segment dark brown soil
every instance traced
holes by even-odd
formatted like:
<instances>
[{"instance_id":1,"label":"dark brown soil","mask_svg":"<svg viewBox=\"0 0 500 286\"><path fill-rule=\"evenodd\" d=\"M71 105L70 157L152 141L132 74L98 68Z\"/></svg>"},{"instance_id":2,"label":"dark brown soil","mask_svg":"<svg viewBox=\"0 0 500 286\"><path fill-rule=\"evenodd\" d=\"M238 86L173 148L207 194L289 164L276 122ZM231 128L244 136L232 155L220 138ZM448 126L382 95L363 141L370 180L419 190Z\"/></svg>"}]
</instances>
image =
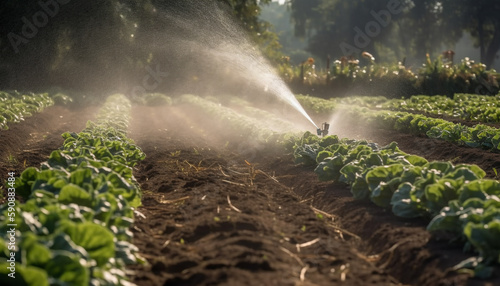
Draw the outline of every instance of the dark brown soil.
<instances>
[{"instance_id":1,"label":"dark brown soil","mask_svg":"<svg viewBox=\"0 0 500 286\"><path fill-rule=\"evenodd\" d=\"M401 219L370 203L353 200L346 185L319 182L312 171L293 164L292 157L279 150L273 150L247 140L236 140L218 126L216 136L211 136L209 130L218 125L186 108L135 108L130 136L141 146L148 156L136 169L135 174L144 191L143 205L133 230L135 234L134 241L150 265L134 267L133 282L139 285L386 285L396 284L423 285L494 285L498 280L476 281L449 269L469 256L462 253L461 245L450 244L440 236L433 236L425 230L426 221ZM446 160L445 153L461 155L460 162L471 159L483 168L489 160L495 161L495 154L478 150L487 160L481 163L474 157L464 157L460 147L441 142L432 143L432 151L414 144L415 136L373 129L373 135L380 135L382 145L396 140L404 151ZM296 244L314 242L298 251ZM430 139L416 137L421 145Z\"/></svg>"}]
</instances>

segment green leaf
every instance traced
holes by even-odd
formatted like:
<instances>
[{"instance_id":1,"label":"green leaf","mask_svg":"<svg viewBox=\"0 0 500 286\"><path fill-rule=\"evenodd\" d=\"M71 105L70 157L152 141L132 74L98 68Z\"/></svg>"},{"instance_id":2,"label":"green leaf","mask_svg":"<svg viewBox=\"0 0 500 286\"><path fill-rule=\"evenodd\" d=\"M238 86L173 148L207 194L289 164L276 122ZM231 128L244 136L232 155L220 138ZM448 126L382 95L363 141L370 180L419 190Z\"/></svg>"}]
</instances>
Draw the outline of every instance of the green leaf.
<instances>
[{"instance_id":1,"label":"green leaf","mask_svg":"<svg viewBox=\"0 0 500 286\"><path fill-rule=\"evenodd\" d=\"M401 175L404 171L404 166L401 164L395 164L391 165L381 166L374 168L366 174L366 179L371 191L375 190L379 186L381 182L385 182L397 177L401 177Z\"/></svg>"},{"instance_id":2,"label":"green leaf","mask_svg":"<svg viewBox=\"0 0 500 286\"><path fill-rule=\"evenodd\" d=\"M37 236L32 233L28 232L24 234L23 240L21 245L21 249L24 253L23 257L26 257L26 264L34 266L42 267L50 260L52 256L50 251L47 246L42 244L37 241Z\"/></svg>"},{"instance_id":3,"label":"green leaf","mask_svg":"<svg viewBox=\"0 0 500 286\"><path fill-rule=\"evenodd\" d=\"M321 163L325 158L329 157L333 157L334 155L333 153L325 150L320 152L319 152L316 158L316 162L319 163Z\"/></svg>"},{"instance_id":4,"label":"green leaf","mask_svg":"<svg viewBox=\"0 0 500 286\"><path fill-rule=\"evenodd\" d=\"M407 182L406 183L402 183L399 187L394 193L391 199L392 210L394 214L400 217L409 218L413 218L421 216L419 209L417 204L411 200L410 194L413 187L414 186Z\"/></svg>"},{"instance_id":5,"label":"green leaf","mask_svg":"<svg viewBox=\"0 0 500 286\"><path fill-rule=\"evenodd\" d=\"M480 177L470 169L466 167L457 167L453 172L445 176L445 178L458 179L462 177L467 181L472 181L480 179L482 177Z\"/></svg>"},{"instance_id":6,"label":"green leaf","mask_svg":"<svg viewBox=\"0 0 500 286\"><path fill-rule=\"evenodd\" d=\"M361 175L364 169L363 167L357 164L354 164L354 162L351 163L346 165L340 169L341 176L339 179L339 181L349 184L350 184L354 183L355 179Z\"/></svg>"},{"instance_id":7,"label":"green leaf","mask_svg":"<svg viewBox=\"0 0 500 286\"><path fill-rule=\"evenodd\" d=\"M303 164L307 166L314 165L316 165L316 159L318 151L318 149L313 147L312 145L302 145L304 146L300 146L294 151L295 163L299 164Z\"/></svg>"},{"instance_id":8,"label":"green leaf","mask_svg":"<svg viewBox=\"0 0 500 286\"><path fill-rule=\"evenodd\" d=\"M411 164L415 166L424 166L429 163L428 162L425 158L419 156L413 155L406 155L405 158Z\"/></svg>"},{"instance_id":9,"label":"green leaf","mask_svg":"<svg viewBox=\"0 0 500 286\"><path fill-rule=\"evenodd\" d=\"M19 263L16 264L15 270L16 272L14 278L9 277L8 274L11 273L8 268L10 265L5 262L0 264L0 284L3 285L29 286L49 286L49 282L47 272L37 267L29 266L25 266Z\"/></svg>"},{"instance_id":10,"label":"green leaf","mask_svg":"<svg viewBox=\"0 0 500 286\"><path fill-rule=\"evenodd\" d=\"M407 166L401 176L403 182L414 183L417 179L421 178L422 174L422 169L421 167L413 166Z\"/></svg>"},{"instance_id":11,"label":"green leaf","mask_svg":"<svg viewBox=\"0 0 500 286\"><path fill-rule=\"evenodd\" d=\"M81 264L81 259L76 255L67 252L59 251L55 252L55 256L48 262L45 268L49 276L54 278L59 281L64 283L65 282L71 285L78 285L85 286L89 285L89 269Z\"/></svg>"},{"instance_id":12,"label":"green leaf","mask_svg":"<svg viewBox=\"0 0 500 286\"><path fill-rule=\"evenodd\" d=\"M35 181L37 177L38 171L35 167L27 167L21 174L20 179L25 182L30 182Z\"/></svg>"},{"instance_id":13,"label":"green leaf","mask_svg":"<svg viewBox=\"0 0 500 286\"><path fill-rule=\"evenodd\" d=\"M92 196L85 190L74 184L70 184L63 187L60 192L58 198L59 203L68 204L74 203L83 206L91 207L93 203Z\"/></svg>"},{"instance_id":14,"label":"green leaf","mask_svg":"<svg viewBox=\"0 0 500 286\"><path fill-rule=\"evenodd\" d=\"M450 162L446 162L434 161L436 162L431 162L423 166L427 168L425 169L433 170L437 170L441 173L443 173L445 174L453 170L454 169L451 163Z\"/></svg>"},{"instance_id":15,"label":"green leaf","mask_svg":"<svg viewBox=\"0 0 500 286\"><path fill-rule=\"evenodd\" d=\"M383 161L380 155L376 153L372 153L362 161L367 167L380 166L382 166L383 165Z\"/></svg>"},{"instance_id":16,"label":"green leaf","mask_svg":"<svg viewBox=\"0 0 500 286\"><path fill-rule=\"evenodd\" d=\"M449 201L458 199L458 191L460 187L464 180L440 179L436 183L427 185L424 190L425 198L424 202L429 212L434 215L438 213L443 207L447 206Z\"/></svg>"},{"instance_id":17,"label":"green leaf","mask_svg":"<svg viewBox=\"0 0 500 286\"><path fill-rule=\"evenodd\" d=\"M427 230L432 232L440 230L453 232L454 233L462 233L462 224L459 217L462 213L458 210L449 207L445 207L438 215L434 217L428 225Z\"/></svg>"},{"instance_id":18,"label":"green leaf","mask_svg":"<svg viewBox=\"0 0 500 286\"><path fill-rule=\"evenodd\" d=\"M86 260L90 259L90 257L86 250L82 247L73 242L69 236L65 233L60 233L56 235L49 246L53 250L59 250L73 253ZM73 227L75 223L71 221L66 220L62 220L58 223L62 226L58 229L64 229L69 227Z\"/></svg>"},{"instance_id":19,"label":"green leaf","mask_svg":"<svg viewBox=\"0 0 500 286\"><path fill-rule=\"evenodd\" d=\"M498 239L500 236L500 220L495 219L486 224L480 223L473 223L471 222L467 223L464 229L464 233L467 238L472 245L478 250L483 257L488 258L494 261L498 261L498 259L500 252L500 240Z\"/></svg>"},{"instance_id":20,"label":"green leaf","mask_svg":"<svg viewBox=\"0 0 500 286\"><path fill-rule=\"evenodd\" d=\"M71 157L69 155L65 154L58 150L52 152L49 158L48 163L51 167L55 167L57 166L63 168L67 168L68 166L68 161L71 161Z\"/></svg>"},{"instance_id":21,"label":"green leaf","mask_svg":"<svg viewBox=\"0 0 500 286\"><path fill-rule=\"evenodd\" d=\"M334 135L331 135L324 137L320 140L319 145L326 148L326 147L334 144L338 144L339 143L339 139L338 136Z\"/></svg>"},{"instance_id":22,"label":"green leaf","mask_svg":"<svg viewBox=\"0 0 500 286\"><path fill-rule=\"evenodd\" d=\"M365 199L369 198L370 192L368 184L365 178L363 177L357 177L350 190L353 195L354 199Z\"/></svg>"},{"instance_id":23,"label":"green leaf","mask_svg":"<svg viewBox=\"0 0 500 286\"><path fill-rule=\"evenodd\" d=\"M389 150L393 152L395 152L400 151L396 142L391 142L391 143L383 147L382 146L382 150Z\"/></svg>"},{"instance_id":24,"label":"green leaf","mask_svg":"<svg viewBox=\"0 0 500 286\"><path fill-rule=\"evenodd\" d=\"M385 208L390 207L392 197L395 192L402 181L400 177L396 177L387 182L380 182L378 186L373 190L370 195L370 199L377 205Z\"/></svg>"},{"instance_id":25,"label":"green leaf","mask_svg":"<svg viewBox=\"0 0 500 286\"><path fill-rule=\"evenodd\" d=\"M92 183L92 172L90 169L86 168L85 169L81 168L74 171L72 172L70 176L70 183L75 184L73 185L81 186L85 183Z\"/></svg>"},{"instance_id":26,"label":"green leaf","mask_svg":"<svg viewBox=\"0 0 500 286\"><path fill-rule=\"evenodd\" d=\"M342 155L338 155L334 157L329 157L327 158L316 167L314 171L318 176L319 180L323 181L336 180L339 178L340 174L340 170L344 165L343 159Z\"/></svg>"},{"instance_id":27,"label":"green leaf","mask_svg":"<svg viewBox=\"0 0 500 286\"><path fill-rule=\"evenodd\" d=\"M73 224L69 227L66 228L66 231L74 243L84 248L88 253L90 257L96 260L98 266L102 266L111 258L115 256L114 236L109 230L102 226L89 222L85 222L81 224Z\"/></svg>"},{"instance_id":28,"label":"green leaf","mask_svg":"<svg viewBox=\"0 0 500 286\"><path fill-rule=\"evenodd\" d=\"M485 200L487 198L487 194L483 188L485 187L481 184L481 181L473 181L463 185L458 192L459 192L459 201L463 203L469 199L472 198L477 198L481 200Z\"/></svg>"}]
</instances>

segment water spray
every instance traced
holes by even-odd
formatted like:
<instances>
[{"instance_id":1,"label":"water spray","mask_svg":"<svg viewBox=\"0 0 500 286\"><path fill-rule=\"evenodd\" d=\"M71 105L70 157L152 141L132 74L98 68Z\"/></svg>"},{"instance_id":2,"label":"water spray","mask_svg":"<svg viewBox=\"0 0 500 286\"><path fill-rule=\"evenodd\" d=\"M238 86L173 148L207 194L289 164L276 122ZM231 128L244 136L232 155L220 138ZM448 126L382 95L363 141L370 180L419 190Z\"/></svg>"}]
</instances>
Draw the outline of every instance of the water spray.
<instances>
[{"instance_id":1,"label":"water spray","mask_svg":"<svg viewBox=\"0 0 500 286\"><path fill-rule=\"evenodd\" d=\"M159 35L155 35L155 42L166 43L162 45L170 48L169 52L175 55L175 59L184 59L188 62L194 62L192 54L196 55L196 70L206 70L214 82L219 80L222 75L227 82L234 79L235 83L244 82L275 96L280 100L290 105L301 114L318 129L318 127L304 109L270 62L257 48L254 42L248 37L238 21L223 6L219 6L218 1L186 1L186 10L172 12L170 11L161 12L167 23L175 28L175 33L170 33L158 40ZM198 16L196 21L191 21L194 15ZM218 69L214 70L215 65Z\"/></svg>"},{"instance_id":2,"label":"water spray","mask_svg":"<svg viewBox=\"0 0 500 286\"><path fill-rule=\"evenodd\" d=\"M322 123L322 128L317 128L317 135L320 136L324 137L324 136L328 135L329 127L330 126L327 122L323 122L325 123Z\"/></svg>"}]
</instances>

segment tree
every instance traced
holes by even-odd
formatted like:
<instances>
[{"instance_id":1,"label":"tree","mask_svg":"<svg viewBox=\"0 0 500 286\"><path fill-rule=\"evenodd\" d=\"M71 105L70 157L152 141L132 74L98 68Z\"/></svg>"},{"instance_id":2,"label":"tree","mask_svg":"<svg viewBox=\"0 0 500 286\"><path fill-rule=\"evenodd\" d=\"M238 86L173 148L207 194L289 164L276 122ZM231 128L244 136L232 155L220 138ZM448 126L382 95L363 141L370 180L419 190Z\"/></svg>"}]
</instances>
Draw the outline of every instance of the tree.
<instances>
[{"instance_id":1,"label":"tree","mask_svg":"<svg viewBox=\"0 0 500 286\"><path fill-rule=\"evenodd\" d=\"M462 0L463 10L463 23L465 23L465 28L476 40L475 46L480 49L481 60L486 66L491 67L500 48L500 2L493 0L484 0L480 1L466 0ZM447 0L446 2L453 1L451 0Z\"/></svg>"},{"instance_id":2,"label":"tree","mask_svg":"<svg viewBox=\"0 0 500 286\"><path fill-rule=\"evenodd\" d=\"M57 1L27 1L14 7L9 0L2 7L3 28L1 32L2 39L7 39L1 42L2 54L2 61L9 65L10 81L13 86L20 86L24 89L56 85L70 85L74 88L82 88L93 87L97 89L117 83L121 80L120 75L123 70L127 71L134 65L130 52L134 44L133 36L137 22L128 3L117 0L105 1L75 1L62 4Z\"/></svg>"},{"instance_id":3,"label":"tree","mask_svg":"<svg viewBox=\"0 0 500 286\"><path fill-rule=\"evenodd\" d=\"M250 34L253 40L257 42L270 58L279 58L277 37L268 30L268 24L259 21L260 4L270 3L270 0L144 0L91 0L85 1L31 0L22 2L16 1L4 1L0 5L0 88L13 88L33 89L56 85L86 90L106 92L110 89L126 90L135 85L143 85L145 74L157 67L148 66L155 62L164 75L169 68L172 75L184 66L183 59L196 56L189 54L189 46L178 46L183 42L197 40L199 46L203 46L204 35L195 29L215 30L213 37L227 37L226 32L233 26L240 26ZM235 14L235 19L225 20L226 14ZM176 77L170 77L169 81L176 81ZM183 58L178 58L178 54L185 54ZM169 85L166 79L163 84ZM208 17L220 17L215 19Z\"/></svg>"},{"instance_id":4,"label":"tree","mask_svg":"<svg viewBox=\"0 0 500 286\"><path fill-rule=\"evenodd\" d=\"M311 35L310 39L309 50L318 56L324 57L327 53L337 57L353 54L359 57L360 51L365 50L374 54L377 59L388 60L388 53L400 59L405 58L416 58L423 59L426 53L437 55L448 46L455 44L462 36L464 32L468 32L477 40L476 45L481 49L481 61L490 67L500 47L500 2L496 0L401 0L397 1L387 0L353 0L349 1L335 0L321 0L310 2L303 0L291 0L291 4L296 31L301 34L306 27ZM384 12L384 17L375 16L382 11L386 11L391 3L401 3L402 9L400 13L391 13L389 18ZM378 22L380 30L376 26L373 21Z\"/></svg>"},{"instance_id":5,"label":"tree","mask_svg":"<svg viewBox=\"0 0 500 286\"><path fill-rule=\"evenodd\" d=\"M329 54L337 58L343 56L359 56L361 52L366 50L376 54L375 49L375 44L387 38L394 28L388 24L400 15L388 15L381 10L387 9L387 1L381 0L355 0L351 1L333 0L317 0L314 3L302 0L291 0L292 16L295 24L296 34L309 34L309 51L317 56L322 58ZM313 7L307 6L312 4L317 5Z\"/></svg>"}]
</instances>

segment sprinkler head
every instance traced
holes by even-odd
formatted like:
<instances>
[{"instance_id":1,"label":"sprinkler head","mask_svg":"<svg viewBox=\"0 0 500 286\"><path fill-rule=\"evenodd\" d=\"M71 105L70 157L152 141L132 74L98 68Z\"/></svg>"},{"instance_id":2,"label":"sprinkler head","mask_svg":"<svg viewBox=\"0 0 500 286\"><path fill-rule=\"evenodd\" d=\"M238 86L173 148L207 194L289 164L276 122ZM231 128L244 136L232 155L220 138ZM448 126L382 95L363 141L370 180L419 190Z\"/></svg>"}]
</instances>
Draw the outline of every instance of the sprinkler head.
<instances>
[{"instance_id":1,"label":"sprinkler head","mask_svg":"<svg viewBox=\"0 0 500 286\"><path fill-rule=\"evenodd\" d=\"M322 125L322 135L324 136L328 135L329 130L329 126L331 126L326 122L325 121Z\"/></svg>"},{"instance_id":2,"label":"sprinkler head","mask_svg":"<svg viewBox=\"0 0 500 286\"><path fill-rule=\"evenodd\" d=\"M322 124L322 128L317 128L317 135L319 136L323 136L323 137L327 135L328 135L329 128L329 124L325 122L323 123Z\"/></svg>"}]
</instances>

